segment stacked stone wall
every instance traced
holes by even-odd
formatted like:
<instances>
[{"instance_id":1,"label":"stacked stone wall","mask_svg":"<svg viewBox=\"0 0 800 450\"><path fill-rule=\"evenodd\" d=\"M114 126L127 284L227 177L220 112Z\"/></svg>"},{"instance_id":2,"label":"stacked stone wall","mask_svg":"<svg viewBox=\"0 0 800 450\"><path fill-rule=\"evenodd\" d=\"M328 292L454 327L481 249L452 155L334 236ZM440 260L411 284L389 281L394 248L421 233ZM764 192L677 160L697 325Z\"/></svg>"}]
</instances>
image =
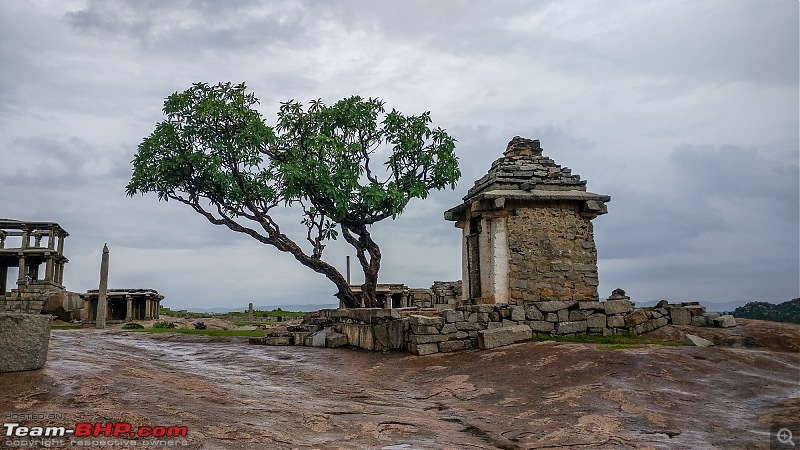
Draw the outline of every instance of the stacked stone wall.
<instances>
[{"instance_id":1,"label":"stacked stone wall","mask_svg":"<svg viewBox=\"0 0 800 450\"><path fill-rule=\"evenodd\" d=\"M415 355L425 355L479 348L486 349L530 339L533 335L560 336L582 334L602 335L639 334L654 330L668 324L704 326L712 325L724 327L736 325L732 317L706 313L704 308L697 303L669 304L664 300L655 307L637 309L625 296L613 296L605 302L593 301L558 300L518 305L497 304L467 305L445 310L409 308L393 309L351 309L324 310L307 315L303 324L263 338L252 338L251 343L274 345L303 345L321 347L336 347L348 345L374 351L405 350Z\"/></svg>"},{"instance_id":2,"label":"stacked stone wall","mask_svg":"<svg viewBox=\"0 0 800 450\"><path fill-rule=\"evenodd\" d=\"M507 220L508 231L510 303L518 304L542 301L598 301L597 255L590 218L580 212L578 204L553 202L545 208L519 208Z\"/></svg>"}]
</instances>

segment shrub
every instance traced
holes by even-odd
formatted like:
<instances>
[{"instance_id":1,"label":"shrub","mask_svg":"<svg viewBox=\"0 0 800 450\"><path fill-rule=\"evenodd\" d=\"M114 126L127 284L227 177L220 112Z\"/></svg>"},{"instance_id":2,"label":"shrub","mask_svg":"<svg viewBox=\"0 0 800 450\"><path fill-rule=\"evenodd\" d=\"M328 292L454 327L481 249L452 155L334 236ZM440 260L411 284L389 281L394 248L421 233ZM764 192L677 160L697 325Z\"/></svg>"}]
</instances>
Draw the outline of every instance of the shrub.
<instances>
[{"instance_id":1,"label":"shrub","mask_svg":"<svg viewBox=\"0 0 800 450\"><path fill-rule=\"evenodd\" d=\"M131 322L129 323L123 324L121 328L124 329L128 330L129 329L142 329L145 327L144 326L138 323Z\"/></svg>"},{"instance_id":2,"label":"shrub","mask_svg":"<svg viewBox=\"0 0 800 450\"><path fill-rule=\"evenodd\" d=\"M203 330L207 329L207 328L204 322L200 321L194 323L194 329Z\"/></svg>"},{"instance_id":3,"label":"shrub","mask_svg":"<svg viewBox=\"0 0 800 450\"><path fill-rule=\"evenodd\" d=\"M167 328L169 329L174 328L178 328L177 327L173 322L161 321L162 322L157 322L153 324L152 328L163 329Z\"/></svg>"}]
</instances>

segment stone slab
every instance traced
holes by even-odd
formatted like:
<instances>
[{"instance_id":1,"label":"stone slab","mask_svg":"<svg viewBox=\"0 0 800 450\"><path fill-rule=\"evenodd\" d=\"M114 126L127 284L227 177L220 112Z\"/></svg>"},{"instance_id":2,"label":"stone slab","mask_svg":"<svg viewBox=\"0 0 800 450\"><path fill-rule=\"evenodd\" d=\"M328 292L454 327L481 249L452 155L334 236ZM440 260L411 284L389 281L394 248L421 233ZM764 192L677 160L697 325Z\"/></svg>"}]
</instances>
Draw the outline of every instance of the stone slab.
<instances>
[{"instance_id":1,"label":"stone slab","mask_svg":"<svg viewBox=\"0 0 800 450\"><path fill-rule=\"evenodd\" d=\"M690 346L707 347L714 346L713 342L697 336L690 334L686 334L683 340L683 343Z\"/></svg>"},{"instance_id":2,"label":"stone slab","mask_svg":"<svg viewBox=\"0 0 800 450\"><path fill-rule=\"evenodd\" d=\"M0 372L7 372L26 371L40 369L46 362L49 345L52 316L39 314L26 314L0 313Z\"/></svg>"},{"instance_id":3,"label":"stone slab","mask_svg":"<svg viewBox=\"0 0 800 450\"><path fill-rule=\"evenodd\" d=\"M673 306L668 308L670 319L672 324L677 325L687 325L691 324L691 320L692 316L689 310L683 307Z\"/></svg>"},{"instance_id":4,"label":"stone slab","mask_svg":"<svg viewBox=\"0 0 800 450\"><path fill-rule=\"evenodd\" d=\"M712 319L715 326L723 328L732 327L736 327L736 322L734 316L730 315L723 315Z\"/></svg>"},{"instance_id":5,"label":"stone slab","mask_svg":"<svg viewBox=\"0 0 800 450\"><path fill-rule=\"evenodd\" d=\"M587 330L588 326L587 321L576 321L572 322L560 322L555 325L555 330L556 334L566 334L584 332Z\"/></svg>"},{"instance_id":6,"label":"stone slab","mask_svg":"<svg viewBox=\"0 0 800 450\"><path fill-rule=\"evenodd\" d=\"M527 325L514 325L516 326L506 327L495 329L478 331L478 344L481 349L489 349L512 344L518 342L532 339L532 333L531 328Z\"/></svg>"},{"instance_id":7,"label":"stone slab","mask_svg":"<svg viewBox=\"0 0 800 450\"><path fill-rule=\"evenodd\" d=\"M408 345L408 349L411 354L419 356L423 356L433 354L439 352L439 346L437 343L417 344L412 343Z\"/></svg>"},{"instance_id":8,"label":"stone slab","mask_svg":"<svg viewBox=\"0 0 800 450\"><path fill-rule=\"evenodd\" d=\"M327 336L326 341L326 346L329 348L338 348L349 344L348 343L347 336L341 333L332 333Z\"/></svg>"},{"instance_id":9,"label":"stone slab","mask_svg":"<svg viewBox=\"0 0 800 450\"><path fill-rule=\"evenodd\" d=\"M629 300L607 300L604 304L606 313L610 315L615 314L620 314L629 312L633 311L634 307Z\"/></svg>"}]
</instances>

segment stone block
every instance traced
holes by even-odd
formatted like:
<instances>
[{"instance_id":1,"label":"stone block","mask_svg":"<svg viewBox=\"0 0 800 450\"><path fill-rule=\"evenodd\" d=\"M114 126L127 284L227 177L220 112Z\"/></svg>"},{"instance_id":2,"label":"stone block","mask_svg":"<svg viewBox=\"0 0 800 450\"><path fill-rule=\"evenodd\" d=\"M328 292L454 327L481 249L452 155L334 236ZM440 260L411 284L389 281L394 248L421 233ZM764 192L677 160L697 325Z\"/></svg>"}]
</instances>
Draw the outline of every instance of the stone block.
<instances>
[{"instance_id":1,"label":"stone block","mask_svg":"<svg viewBox=\"0 0 800 450\"><path fill-rule=\"evenodd\" d=\"M590 328L606 328L607 324L607 316L604 314L593 314L587 318L587 326Z\"/></svg>"},{"instance_id":2,"label":"stone block","mask_svg":"<svg viewBox=\"0 0 800 450\"><path fill-rule=\"evenodd\" d=\"M320 330L306 338L304 345L314 347L326 347L327 330Z\"/></svg>"},{"instance_id":3,"label":"stone block","mask_svg":"<svg viewBox=\"0 0 800 450\"><path fill-rule=\"evenodd\" d=\"M626 328L631 328L635 326L643 323L648 320L647 314L642 310L636 310L629 314L624 317L625 325Z\"/></svg>"},{"instance_id":4,"label":"stone block","mask_svg":"<svg viewBox=\"0 0 800 450\"><path fill-rule=\"evenodd\" d=\"M440 352L450 352L461 351L465 349L465 342L462 340L453 340L451 341L442 342L438 343Z\"/></svg>"},{"instance_id":5,"label":"stone block","mask_svg":"<svg viewBox=\"0 0 800 450\"><path fill-rule=\"evenodd\" d=\"M570 311L566 309L562 309L557 312L558 322L565 322L569 321L569 317Z\"/></svg>"},{"instance_id":6,"label":"stone block","mask_svg":"<svg viewBox=\"0 0 800 450\"><path fill-rule=\"evenodd\" d=\"M698 316L692 316L691 319L691 324L692 326L703 327L707 326L708 324L706 316L702 315Z\"/></svg>"},{"instance_id":7,"label":"stone block","mask_svg":"<svg viewBox=\"0 0 800 450\"><path fill-rule=\"evenodd\" d=\"M448 340L448 335L437 334L435 335L416 335L412 334L409 338L409 341L414 344L420 344L435 343L444 341Z\"/></svg>"},{"instance_id":8,"label":"stone block","mask_svg":"<svg viewBox=\"0 0 800 450\"><path fill-rule=\"evenodd\" d=\"M553 312L568 308L576 304L576 301L546 301L542 302L536 302L536 307L542 312Z\"/></svg>"},{"instance_id":9,"label":"stone block","mask_svg":"<svg viewBox=\"0 0 800 450\"><path fill-rule=\"evenodd\" d=\"M340 327L339 331L343 334L347 336L347 340L350 345L369 350L375 350L375 342L373 330L373 326L369 324L343 323Z\"/></svg>"},{"instance_id":10,"label":"stone block","mask_svg":"<svg viewBox=\"0 0 800 450\"><path fill-rule=\"evenodd\" d=\"M455 323L447 323L442 327L441 332L441 334L445 334L454 333L458 331Z\"/></svg>"},{"instance_id":11,"label":"stone block","mask_svg":"<svg viewBox=\"0 0 800 450\"><path fill-rule=\"evenodd\" d=\"M576 321L587 320L590 314L590 311L584 310L570 310L569 313L568 317L568 321Z\"/></svg>"},{"instance_id":12,"label":"stone block","mask_svg":"<svg viewBox=\"0 0 800 450\"><path fill-rule=\"evenodd\" d=\"M475 323L479 322L478 315L480 313L475 312L471 312L467 317L467 319L466 321L470 323Z\"/></svg>"},{"instance_id":13,"label":"stone block","mask_svg":"<svg viewBox=\"0 0 800 450\"><path fill-rule=\"evenodd\" d=\"M475 322L474 323L470 322L459 322L455 324L457 329L463 331L476 331L481 330L487 328L487 324L483 323Z\"/></svg>"},{"instance_id":14,"label":"stone block","mask_svg":"<svg viewBox=\"0 0 800 450\"><path fill-rule=\"evenodd\" d=\"M615 315L611 316L606 316L606 320L609 328L624 328L625 326L625 318L620 315Z\"/></svg>"},{"instance_id":15,"label":"stone block","mask_svg":"<svg viewBox=\"0 0 800 450\"><path fill-rule=\"evenodd\" d=\"M289 335L270 335L265 337L257 338L250 338L249 341L250 344L264 345L277 346L287 346L291 345L291 339Z\"/></svg>"},{"instance_id":16,"label":"stone block","mask_svg":"<svg viewBox=\"0 0 800 450\"><path fill-rule=\"evenodd\" d=\"M411 315L408 319L410 324L413 326L434 326L440 328L443 326L445 321L443 317L437 316L433 317L418 315Z\"/></svg>"},{"instance_id":17,"label":"stone block","mask_svg":"<svg viewBox=\"0 0 800 450\"><path fill-rule=\"evenodd\" d=\"M439 346L437 343L417 344L412 343L408 345L408 349L411 354L419 356L423 356L438 353L439 351Z\"/></svg>"},{"instance_id":18,"label":"stone block","mask_svg":"<svg viewBox=\"0 0 800 450\"><path fill-rule=\"evenodd\" d=\"M420 335L427 334L439 334L441 330L435 326L415 325L411 325L411 333Z\"/></svg>"},{"instance_id":19,"label":"stone block","mask_svg":"<svg viewBox=\"0 0 800 450\"><path fill-rule=\"evenodd\" d=\"M719 317L712 319L715 326L723 328L732 327L736 326L736 322L734 316L730 315L724 315Z\"/></svg>"},{"instance_id":20,"label":"stone block","mask_svg":"<svg viewBox=\"0 0 800 450\"><path fill-rule=\"evenodd\" d=\"M487 329L503 328L503 324L500 322L489 322L487 325Z\"/></svg>"},{"instance_id":21,"label":"stone block","mask_svg":"<svg viewBox=\"0 0 800 450\"><path fill-rule=\"evenodd\" d=\"M494 311L488 314L488 321L497 322L498 322L501 320L501 316L499 312L495 311Z\"/></svg>"},{"instance_id":22,"label":"stone block","mask_svg":"<svg viewBox=\"0 0 800 450\"><path fill-rule=\"evenodd\" d=\"M579 310L605 310L604 302L596 301L579 301L577 305Z\"/></svg>"},{"instance_id":23,"label":"stone block","mask_svg":"<svg viewBox=\"0 0 800 450\"><path fill-rule=\"evenodd\" d=\"M693 304L695 305L691 305L685 306L686 308L690 312L692 316L699 316L705 314L705 307L702 306L698 304Z\"/></svg>"},{"instance_id":24,"label":"stone block","mask_svg":"<svg viewBox=\"0 0 800 450\"><path fill-rule=\"evenodd\" d=\"M332 333L327 336L326 341L326 346L329 348L336 348L344 346L348 344L347 336L341 333Z\"/></svg>"},{"instance_id":25,"label":"stone block","mask_svg":"<svg viewBox=\"0 0 800 450\"><path fill-rule=\"evenodd\" d=\"M37 314L26 314L0 313L0 372L10 372L34 370L43 367L46 361L50 337L50 324L53 316Z\"/></svg>"},{"instance_id":26,"label":"stone block","mask_svg":"<svg viewBox=\"0 0 800 450\"><path fill-rule=\"evenodd\" d=\"M531 305L525 311L526 318L529 320L539 321L544 320L544 316L541 311L537 308L535 306Z\"/></svg>"},{"instance_id":27,"label":"stone block","mask_svg":"<svg viewBox=\"0 0 800 450\"><path fill-rule=\"evenodd\" d=\"M513 321L517 321L517 322L525 320L526 314L524 307L520 306L512 306L509 308L510 312L509 319Z\"/></svg>"},{"instance_id":28,"label":"stone block","mask_svg":"<svg viewBox=\"0 0 800 450\"><path fill-rule=\"evenodd\" d=\"M584 332L587 330L587 321L577 321L575 322L560 322L555 325L555 334L566 334Z\"/></svg>"},{"instance_id":29,"label":"stone block","mask_svg":"<svg viewBox=\"0 0 800 450\"><path fill-rule=\"evenodd\" d=\"M452 323L462 321L465 319L463 311L451 310L443 310L442 314L446 323Z\"/></svg>"},{"instance_id":30,"label":"stone block","mask_svg":"<svg viewBox=\"0 0 800 450\"><path fill-rule=\"evenodd\" d=\"M406 342L406 324L407 320L403 319L404 320L391 320L379 325L374 325L373 330L376 350L391 349L404 349Z\"/></svg>"},{"instance_id":31,"label":"stone block","mask_svg":"<svg viewBox=\"0 0 800 450\"><path fill-rule=\"evenodd\" d=\"M489 349L512 344L518 342L532 339L532 333L531 328L527 325L516 325L514 326L488 330L483 330L478 332L478 346L482 349Z\"/></svg>"},{"instance_id":32,"label":"stone block","mask_svg":"<svg viewBox=\"0 0 800 450\"><path fill-rule=\"evenodd\" d=\"M558 316L556 313L547 313L544 315L544 319L545 321L554 323L559 321Z\"/></svg>"},{"instance_id":33,"label":"stone block","mask_svg":"<svg viewBox=\"0 0 800 450\"><path fill-rule=\"evenodd\" d=\"M668 308L669 315L671 323L675 325L689 325L692 321L692 317L690 313L686 308L677 306L673 306Z\"/></svg>"},{"instance_id":34,"label":"stone block","mask_svg":"<svg viewBox=\"0 0 800 450\"><path fill-rule=\"evenodd\" d=\"M606 313L610 315L613 314L622 314L633 311L634 308L630 301L625 299L621 299L619 300L607 300L604 304Z\"/></svg>"},{"instance_id":35,"label":"stone block","mask_svg":"<svg viewBox=\"0 0 800 450\"><path fill-rule=\"evenodd\" d=\"M533 332L540 333L551 333L555 328L554 323L550 322L542 321L529 321L525 323L530 327Z\"/></svg>"},{"instance_id":36,"label":"stone block","mask_svg":"<svg viewBox=\"0 0 800 450\"><path fill-rule=\"evenodd\" d=\"M697 336L690 334L686 334L683 340L683 343L690 346L707 347L714 346L713 342Z\"/></svg>"},{"instance_id":37,"label":"stone block","mask_svg":"<svg viewBox=\"0 0 800 450\"><path fill-rule=\"evenodd\" d=\"M473 312L479 312L488 313L494 311L496 305L492 304L480 304L478 305L471 305L470 310Z\"/></svg>"}]
</instances>

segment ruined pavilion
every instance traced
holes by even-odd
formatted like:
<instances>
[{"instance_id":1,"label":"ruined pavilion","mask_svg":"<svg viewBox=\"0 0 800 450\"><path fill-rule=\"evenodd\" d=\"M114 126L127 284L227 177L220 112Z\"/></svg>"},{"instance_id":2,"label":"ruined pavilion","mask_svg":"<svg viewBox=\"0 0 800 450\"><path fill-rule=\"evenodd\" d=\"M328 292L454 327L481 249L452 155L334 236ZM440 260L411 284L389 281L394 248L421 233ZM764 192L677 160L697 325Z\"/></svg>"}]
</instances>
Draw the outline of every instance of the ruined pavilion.
<instances>
[{"instance_id":1,"label":"ruined pavilion","mask_svg":"<svg viewBox=\"0 0 800 450\"><path fill-rule=\"evenodd\" d=\"M53 314L66 321L81 320L85 323L95 323L97 311L98 290L91 290L84 294L67 291L64 285L64 268L69 259L64 256L64 242L69 233L56 222L24 221L0 218L0 312L10 312L40 314ZM110 289L108 295L107 321L149 320L158 318L160 303L164 296L152 289ZM17 270L16 280L9 282L9 268Z\"/></svg>"}]
</instances>

